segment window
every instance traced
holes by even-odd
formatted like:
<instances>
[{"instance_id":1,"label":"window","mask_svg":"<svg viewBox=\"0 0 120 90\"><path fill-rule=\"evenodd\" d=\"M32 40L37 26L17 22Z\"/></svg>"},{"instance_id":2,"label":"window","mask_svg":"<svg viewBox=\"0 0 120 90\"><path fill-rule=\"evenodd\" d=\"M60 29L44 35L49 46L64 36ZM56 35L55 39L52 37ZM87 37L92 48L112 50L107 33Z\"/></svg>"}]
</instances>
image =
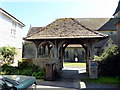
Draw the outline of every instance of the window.
<instances>
[{"instance_id":1,"label":"window","mask_svg":"<svg viewBox=\"0 0 120 90\"><path fill-rule=\"evenodd\" d=\"M12 23L12 28L16 29L16 24L13 20Z\"/></svg>"},{"instance_id":2,"label":"window","mask_svg":"<svg viewBox=\"0 0 120 90\"><path fill-rule=\"evenodd\" d=\"M11 29L11 35L15 36L16 34L16 29Z\"/></svg>"},{"instance_id":3,"label":"window","mask_svg":"<svg viewBox=\"0 0 120 90\"><path fill-rule=\"evenodd\" d=\"M16 35L16 25L17 25L13 20L12 23L11 35L14 36Z\"/></svg>"}]
</instances>

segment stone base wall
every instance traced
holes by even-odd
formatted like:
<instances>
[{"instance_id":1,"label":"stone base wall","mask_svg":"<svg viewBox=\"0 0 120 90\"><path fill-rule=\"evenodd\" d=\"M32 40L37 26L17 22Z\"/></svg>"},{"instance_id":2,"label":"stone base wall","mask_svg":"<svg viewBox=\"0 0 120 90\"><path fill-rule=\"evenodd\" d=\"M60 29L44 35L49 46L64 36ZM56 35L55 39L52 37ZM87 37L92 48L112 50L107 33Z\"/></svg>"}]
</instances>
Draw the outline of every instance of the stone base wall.
<instances>
[{"instance_id":1,"label":"stone base wall","mask_svg":"<svg viewBox=\"0 0 120 90\"><path fill-rule=\"evenodd\" d=\"M60 69L60 65L59 60L55 58L45 57L46 58L42 58L32 59L32 63L37 66L41 69L45 68L45 65L48 64L53 64L54 63L57 71L58 70Z\"/></svg>"}]
</instances>

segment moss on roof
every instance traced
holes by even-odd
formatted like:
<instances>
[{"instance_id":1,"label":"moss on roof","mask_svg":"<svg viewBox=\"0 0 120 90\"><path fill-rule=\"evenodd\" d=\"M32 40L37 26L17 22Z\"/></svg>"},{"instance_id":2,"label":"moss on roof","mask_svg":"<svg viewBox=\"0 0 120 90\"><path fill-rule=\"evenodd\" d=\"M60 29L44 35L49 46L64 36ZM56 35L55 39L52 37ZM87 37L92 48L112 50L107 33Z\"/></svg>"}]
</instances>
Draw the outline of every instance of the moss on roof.
<instances>
[{"instance_id":1,"label":"moss on roof","mask_svg":"<svg viewBox=\"0 0 120 90\"><path fill-rule=\"evenodd\" d=\"M34 33L24 39L56 39L71 38L96 38L107 37L107 35L100 33L96 31L93 31L81 24L76 20L73 18L62 18L58 19L53 22L45 27L41 28L38 32Z\"/></svg>"}]
</instances>

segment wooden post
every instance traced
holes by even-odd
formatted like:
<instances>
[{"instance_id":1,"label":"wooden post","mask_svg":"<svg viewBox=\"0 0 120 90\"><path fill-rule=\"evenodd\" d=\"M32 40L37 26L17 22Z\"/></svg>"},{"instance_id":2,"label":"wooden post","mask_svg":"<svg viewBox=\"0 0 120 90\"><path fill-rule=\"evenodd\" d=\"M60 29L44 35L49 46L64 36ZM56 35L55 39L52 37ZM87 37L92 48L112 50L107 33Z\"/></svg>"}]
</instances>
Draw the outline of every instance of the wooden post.
<instances>
[{"instance_id":1,"label":"wooden post","mask_svg":"<svg viewBox=\"0 0 120 90\"><path fill-rule=\"evenodd\" d=\"M64 60L63 56L64 58L62 50L63 49L62 45L59 51L60 55L60 59L59 57L60 61L60 67L61 71L63 67L63 60L64 62L63 58Z\"/></svg>"},{"instance_id":2,"label":"wooden post","mask_svg":"<svg viewBox=\"0 0 120 90\"><path fill-rule=\"evenodd\" d=\"M39 44L35 43L36 51L36 57L34 58L38 58L38 50Z\"/></svg>"},{"instance_id":3,"label":"wooden post","mask_svg":"<svg viewBox=\"0 0 120 90\"><path fill-rule=\"evenodd\" d=\"M59 47L58 44L55 40L54 51L54 57L56 58L57 62L57 71L61 70L60 69L60 65L59 54L59 49L58 51Z\"/></svg>"},{"instance_id":4,"label":"wooden post","mask_svg":"<svg viewBox=\"0 0 120 90\"><path fill-rule=\"evenodd\" d=\"M48 56L50 56L50 45L48 45Z\"/></svg>"},{"instance_id":5,"label":"wooden post","mask_svg":"<svg viewBox=\"0 0 120 90\"><path fill-rule=\"evenodd\" d=\"M43 47L42 53L43 51L43 58L45 55L45 44Z\"/></svg>"},{"instance_id":6,"label":"wooden post","mask_svg":"<svg viewBox=\"0 0 120 90\"><path fill-rule=\"evenodd\" d=\"M89 46L90 54L89 67L89 77L91 74L91 61L94 60L94 43L90 43Z\"/></svg>"},{"instance_id":7,"label":"wooden post","mask_svg":"<svg viewBox=\"0 0 120 90\"><path fill-rule=\"evenodd\" d=\"M85 50L86 54L86 71L89 76L89 50L87 46Z\"/></svg>"},{"instance_id":8,"label":"wooden post","mask_svg":"<svg viewBox=\"0 0 120 90\"><path fill-rule=\"evenodd\" d=\"M60 45L55 41L54 50L54 54L55 58L59 58L60 55L59 52Z\"/></svg>"}]
</instances>

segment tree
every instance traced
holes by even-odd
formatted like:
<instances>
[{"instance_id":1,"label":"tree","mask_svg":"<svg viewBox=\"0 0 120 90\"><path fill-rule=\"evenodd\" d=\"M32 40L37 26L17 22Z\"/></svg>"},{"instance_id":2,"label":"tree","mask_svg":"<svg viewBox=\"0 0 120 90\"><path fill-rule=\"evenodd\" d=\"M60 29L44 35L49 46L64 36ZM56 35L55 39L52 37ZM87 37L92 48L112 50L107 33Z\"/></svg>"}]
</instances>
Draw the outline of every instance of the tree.
<instances>
[{"instance_id":1,"label":"tree","mask_svg":"<svg viewBox=\"0 0 120 90\"><path fill-rule=\"evenodd\" d=\"M16 48L8 46L7 47L5 46L3 47L1 47L0 50L0 58L1 56L2 63L7 64L12 64L14 61L14 57L17 53L16 52Z\"/></svg>"}]
</instances>

